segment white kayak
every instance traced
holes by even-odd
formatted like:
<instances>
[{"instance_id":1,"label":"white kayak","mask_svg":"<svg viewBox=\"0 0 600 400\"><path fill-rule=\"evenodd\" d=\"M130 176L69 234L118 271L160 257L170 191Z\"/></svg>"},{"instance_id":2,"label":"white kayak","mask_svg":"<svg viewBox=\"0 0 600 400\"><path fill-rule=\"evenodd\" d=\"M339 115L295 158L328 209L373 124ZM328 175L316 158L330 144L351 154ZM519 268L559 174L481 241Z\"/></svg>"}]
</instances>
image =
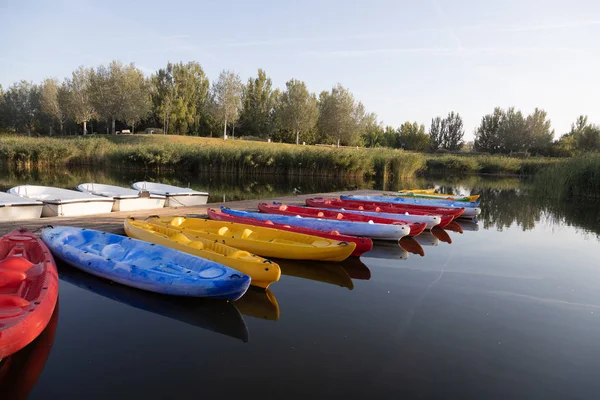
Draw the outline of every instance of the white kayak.
<instances>
[{"instance_id":1,"label":"white kayak","mask_svg":"<svg viewBox=\"0 0 600 400\"><path fill-rule=\"evenodd\" d=\"M132 211L137 210L163 208L166 200L165 196L153 194L147 191L140 191L123 187L93 183L85 183L78 185L77 190L99 196L110 197L114 199L112 211Z\"/></svg>"},{"instance_id":2,"label":"white kayak","mask_svg":"<svg viewBox=\"0 0 600 400\"><path fill-rule=\"evenodd\" d=\"M137 182L132 185L133 189L140 191L144 190L150 192L151 194L162 195L166 197L165 207L187 207L207 204L209 194L206 192L202 192L191 189L151 182L141 181L143 182Z\"/></svg>"},{"instance_id":3,"label":"white kayak","mask_svg":"<svg viewBox=\"0 0 600 400\"><path fill-rule=\"evenodd\" d=\"M43 207L41 217L75 216L110 213L114 202L113 198L93 195L72 190L51 187L27 185L12 187L7 193L17 195L23 198L43 202Z\"/></svg>"},{"instance_id":4,"label":"white kayak","mask_svg":"<svg viewBox=\"0 0 600 400\"><path fill-rule=\"evenodd\" d=\"M10 221L32 219L40 218L42 211L43 203L33 200L28 199L12 194L0 192L0 221Z\"/></svg>"}]
</instances>

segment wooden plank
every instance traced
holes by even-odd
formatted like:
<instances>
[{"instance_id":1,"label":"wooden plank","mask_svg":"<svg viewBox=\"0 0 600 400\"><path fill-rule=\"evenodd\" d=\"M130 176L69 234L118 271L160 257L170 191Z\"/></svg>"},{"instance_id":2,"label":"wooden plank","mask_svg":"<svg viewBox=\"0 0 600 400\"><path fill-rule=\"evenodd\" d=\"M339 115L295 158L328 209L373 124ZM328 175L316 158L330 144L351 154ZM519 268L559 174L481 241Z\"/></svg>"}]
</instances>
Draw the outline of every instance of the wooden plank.
<instances>
[{"instance_id":1,"label":"wooden plank","mask_svg":"<svg viewBox=\"0 0 600 400\"><path fill-rule=\"evenodd\" d=\"M265 202L269 203L275 201L290 204L304 204L305 199L311 197L338 197L342 194L380 194L380 191L366 190L356 190L358 191L326 193L306 194L266 199L260 199L239 201L222 203L211 203L204 206L173 208L164 208L149 210L143 210L131 212L115 212L107 214L100 214L87 216L71 217L56 217L10 222L0 222L0 235L3 235L17 228L24 227L32 231L36 231L45 226L50 225L64 225L99 230L112 233L120 234L124 234L123 225L124 220L129 216L138 217L143 217L153 215L206 215L207 208L213 208L217 209L222 206L243 210L256 210L259 203Z\"/></svg>"}]
</instances>

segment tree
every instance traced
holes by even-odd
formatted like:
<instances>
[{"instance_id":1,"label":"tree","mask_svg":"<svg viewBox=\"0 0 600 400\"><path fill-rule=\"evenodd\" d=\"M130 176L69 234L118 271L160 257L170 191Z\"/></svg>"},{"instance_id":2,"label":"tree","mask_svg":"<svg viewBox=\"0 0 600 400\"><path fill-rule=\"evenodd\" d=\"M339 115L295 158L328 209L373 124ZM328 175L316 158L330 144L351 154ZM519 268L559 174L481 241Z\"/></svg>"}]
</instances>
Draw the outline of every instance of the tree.
<instances>
[{"instance_id":1,"label":"tree","mask_svg":"<svg viewBox=\"0 0 600 400\"><path fill-rule=\"evenodd\" d=\"M0 130L4 129L8 126L7 119L6 107L5 98L5 93L1 84L0 85Z\"/></svg>"},{"instance_id":2,"label":"tree","mask_svg":"<svg viewBox=\"0 0 600 400\"><path fill-rule=\"evenodd\" d=\"M222 138L227 139L227 126L228 122L233 123L238 119L241 102L241 96L243 89L243 85L238 75L231 71L222 70L218 79L213 86L213 91L214 107L213 111L216 119L223 123L224 130Z\"/></svg>"},{"instance_id":3,"label":"tree","mask_svg":"<svg viewBox=\"0 0 600 400\"><path fill-rule=\"evenodd\" d=\"M100 65L95 70L91 69L90 74L90 83L89 90L91 103L98 117L106 121L110 127L110 133L115 135L115 123L126 104L125 91L125 72L124 67L120 61L111 61L108 66Z\"/></svg>"},{"instance_id":4,"label":"tree","mask_svg":"<svg viewBox=\"0 0 600 400\"><path fill-rule=\"evenodd\" d=\"M151 92L151 84L137 68L131 67L124 70L124 93L125 103L123 108L118 114L119 119L124 121L132 128L132 132L135 132L135 125L150 114L152 105Z\"/></svg>"},{"instance_id":5,"label":"tree","mask_svg":"<svg viewBox=\"0 0 600 400\"><path fill-rule=\"evenodd\" d=\"M416 122L411 123L407 121L398 129L398 142L400 143L400 147L407 150L420 151L426 151L430 146L430 137L426 134L424 125L420 125Z\"/></svg>"},{"instance_id":6,"label":"tree","mask_svg":"<svg viewBox=\"0 0 600 400\"><path fill-rule=\"evenodd\" d=\"M396 130L396 129L391 126L387 125L389 126L386 126L383 135L383 145L387 147L395 148L399 148L401 146L398 142L398 134Z\"/></svg>"},{"instance_id":7,"label":"tree","mask_svg":"<svg viewBox=\"0 0 600 400\"><path fill-rule=\"evenodd\" d=\"M68 90L69 94L68 99L68 109L70 116L74 119L77 124L83 124L83 134L87 134L87 121L91 120L96 114L90 99L90 82L91 70L81 66L72 73L72 78L67 81Z\"/></svg>"},{"instance_id":8,"label":"tree","mask_svg":"<svg viewBox=\"0 0 600 400\"><path fill-rule=\"evenodd\" d=\"M279 92L272 89L272 81L262 69L258 69L258 77L249 79L242 96L242 107L240 115L240 123L243 128L245 134L258 137L266 137L271 130L273 110L276 106L276 102Z\"/></svg>"},{"instance_id":9,"label":"tree","mask_svg":"<svg viewBox=\"0 0 600 400\"><path fill-rule=\"evenodd\" d=\"M451 111L446 118L436 117L432 119L429 135L430 136L431 150L434 151L441 149L453 151L459 150L463 143L464 132L462 119L459 114Z\"/></svg>"},{"instance_id":10,"label":"tree","mask_svg":"<svg viewBox=\"0 0 600 400\"><path fill-rule=\"evenodd\" d=\"M49 78L44 81L41 86L40 100L41 102L41 110L59 123L60 129L60 133L63 134L64 130L64 125L68 118L67 110L69 97L68 87L66 82L60 83L54 78ZM50 134L52 131L50 128Z\"/></svg>"},{"instance_id":11,"label":"tree","mask_svg":"<svg viewBox=\"0 0 600 400\"><path fill-rule=\"evenodd\" d=\"M318 106L315 94L311 94L308 90L304 82L293 79L286 83L286 89L281 95L280 100L275 112L279 129L289 132L295 136L295 141L298 146L300 135L306 135L314 130L318 120Z\"/></svg>"},{"instance_id":12,"label":"tree","mask_svg":"<svg viewBox=\"0 0 600 400\"><path fill-rule=\"evenodd\" d=\"M348 90L338 83L330 92L323 91L319 97L319 113L318 126L321 137L326 140L329 138L335 140L338 146L342 143L345 145L350 145L356 143L359 139L359 122L355 113L356 105L354 97Z\"/></svg>"},{"instance_id":13,"label":"tree","mask_svg":"<svg viewBox=\"0 0 600 400\"><path fill-rule=\"evenodd\" d=\"M463 143L464 132L463 123L462 119L459 114L453 111L448 114L445 120L445 134L443 138L443 143L442 145L445 150L455 151L460 149Z\"/></svg>"},{"instance_id":14,"label":"tree","mask_svg":"<svg viewBox=\"0 0 600 400\"><path fill-rule=\"evenodd\" d=\"M152 76L153 90L154 95L152 98L153 102L154 112L163 124L163 130L164 134L168 134L169 130L169 125L176 94L175 91L175 84L173 76L173 65L169 62L166 68L158 70L157 74Z\"/></svg>"},{"instance_id":15,"label":"tree","mask_svg":"<svg viewBox=\"0 0 600 400\"><path fill-rule=\"evenodd\" d=\"M476 131L474 145L475 150L483 152L495 153L501 151L503 147L503 142L500 133L500 127L503 121L505 112L497 106L492 114L485 115Z\"/></svg>"},{"instance_id":16,"label":"tree","mask_svg":"<svg viewBox=\"0 0 600 400\"><path fill-rule=\"evenodd\" d=\"M433 118L431 124L429 133L430 139L430 147L432 151L436 151L442 148L444 139L446 126L445 124L445 120L438 116L438 117Z\"/></svg>"},{"instance_id":17,"label":"tree","mask_svg":"<svg viewBox=\"0 0 600 400\"><path fill-rule=\"evenodd\" d=\"M29 136L34 127L34 122L40 111L40 91L39 86L27 81L21 81L12 85L7 91L4 97L5 101L5 109L8 122L8 125L17 130L25 130Z\"/></svg>"},{"instance_id":18,"label":"tree","mask_svg":"<svg viewBox=\"0 0 600 400\"><path fill-rule=\"evenodd\" d=\"M551 145L554 138L554 130L551 129L551 121L547 117L546 111L536 108L533 113L528 116L526 120L527 135L527 150L532 149L539 151L546 151Z\"/></svg>"},{"instance_id":19,"label":"tree","mask_svg":"<svg viewBox=\"0 0 600 400\"><path fill-rule=\"evenodd\" d=\"M501 151L506 153L519 152L527 150L530 140L528 136L528 132L525 118L520 110L516 111L514 107L510 107L505 112L499 128L499 135L503 143Z\"/></svg>"}]
</instances>

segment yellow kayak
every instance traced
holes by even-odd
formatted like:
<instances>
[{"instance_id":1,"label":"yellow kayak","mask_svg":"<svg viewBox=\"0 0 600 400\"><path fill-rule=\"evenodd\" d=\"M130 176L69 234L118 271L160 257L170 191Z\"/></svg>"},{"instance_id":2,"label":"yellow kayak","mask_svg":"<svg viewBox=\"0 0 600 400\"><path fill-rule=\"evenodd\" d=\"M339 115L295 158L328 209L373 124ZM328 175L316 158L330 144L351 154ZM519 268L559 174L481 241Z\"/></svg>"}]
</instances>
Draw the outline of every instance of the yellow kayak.
<instances>
[{"instance_id":1,"label":"yellow kayak","mask_svg":"<svg viewBox=\"0 0 600 400\"><path fill-rule=\"evenodd\" d=\"M223 221L219 221L197 218L171 217L154 217L146 219L149 223L159 226L167 227L192 236L218 242L235 248L244 250L261 256L285 259L331 261L343 261L351 255L356 247L356 243L342 242L325 238L276 229Z\"/></svg>"},{"instance_id":2,"label":"yellow kayak","mask_svg":"<svg viewBox=\"0 0 600 400\"><path fill-rule=\"evenodd\" d=\"M124 223L125 232L130 237L161 245L214 261L251 276L251 285L266 288L272 283L278 281L281 275L281 270L278 264L248 252L213 241L197 237L188 233L183 233L179 230L150 222L155 218L144 220L136 220L132 218L127 218Z\"/></svg>"},{"instance_id":3,"label":"yellow kayak","mask_svg":"<svg viewBox=\"0 0 600 400\"><path fill-rule=\"evenodd\" d=\"M397 195L401 197L412 197L430 199L449 200L465 202L473 202L479 199L480 195L457 195L441 193L419 193L415 191L400 191Z\"/></svg>"}]
</instances>

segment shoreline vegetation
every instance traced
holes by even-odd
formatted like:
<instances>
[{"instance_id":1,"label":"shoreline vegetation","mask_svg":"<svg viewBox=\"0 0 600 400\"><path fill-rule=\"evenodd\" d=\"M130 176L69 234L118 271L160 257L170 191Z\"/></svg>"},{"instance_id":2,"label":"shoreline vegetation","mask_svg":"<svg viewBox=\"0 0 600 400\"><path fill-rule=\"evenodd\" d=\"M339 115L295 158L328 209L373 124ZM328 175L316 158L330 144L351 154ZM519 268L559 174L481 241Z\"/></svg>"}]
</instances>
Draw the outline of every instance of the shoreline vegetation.
<instances>
[{"instance_id":1,"label":"shoreline vegetation","mask_svg":"<svg viewBox=\"0 0 600 400\"><path fill-rule=\"evenodd\" d=\"M0 163L20 168L41 168L62 165L126 165L130 167L150 169L180 169L190 172L205 172L247 174L273 174L319 176L353 176L376 177L388 179L407 179L423 173L440 173L438 172L512 175L532 175L538 171L562 161L556 159L535 157L521 158L496 155L466 155L417 153L397 149L315 146L298 146L289 144L236 140L226 140L196 137L148 135L134 135L70 137L37 138L9 135L0 138Z\"/></svg>"}]
</instances>

